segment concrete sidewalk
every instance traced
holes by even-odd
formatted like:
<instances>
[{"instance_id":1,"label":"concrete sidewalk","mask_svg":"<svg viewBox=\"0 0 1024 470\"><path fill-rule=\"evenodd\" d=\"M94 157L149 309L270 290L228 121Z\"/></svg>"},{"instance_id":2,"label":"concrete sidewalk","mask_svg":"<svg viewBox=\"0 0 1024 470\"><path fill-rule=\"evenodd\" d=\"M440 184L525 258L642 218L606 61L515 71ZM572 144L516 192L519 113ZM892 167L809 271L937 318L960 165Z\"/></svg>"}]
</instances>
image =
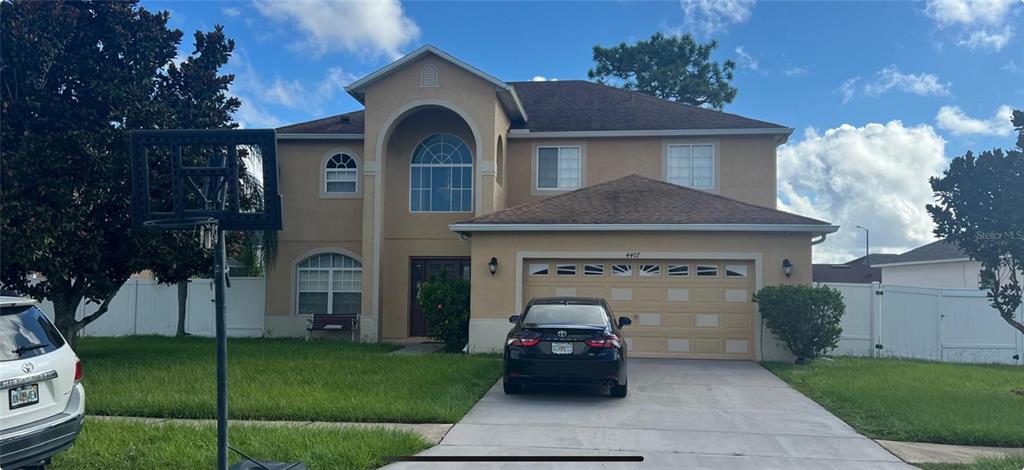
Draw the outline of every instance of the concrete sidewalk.
<instances>
[{"instance_id":1,"label":"concrete sidewalk","mask_svg":"<svg viewBox=\"0 0 1024 470\"><path fill-rule=\"evenodd\" d=\"M990 457L994 458L1011 456L1015 455L1024 456L1024 448L1009 448L955 445L877 440L878 443L903 460L909 463L945 463L968 464L978 459Z\"/></svg>"},{"instance_id":2,"label":"concrete sidewalk","mask_svg":"<svg viewBox=\"0 0 1024 470\"><path fill-rule=\"evenodd\" d=\"M584 389L547 389L514 396L505 396L497 383L460 423L456 424L438 446L420 455L437 456L639 455L645 459L643 463L397 463L387 469L463 468L467 469L604 468L809 469L913 469L880 445L856 433L852 428L753 362L635 359L629 362L629 397L619 400Z\"/></svg>"}]
</instances>

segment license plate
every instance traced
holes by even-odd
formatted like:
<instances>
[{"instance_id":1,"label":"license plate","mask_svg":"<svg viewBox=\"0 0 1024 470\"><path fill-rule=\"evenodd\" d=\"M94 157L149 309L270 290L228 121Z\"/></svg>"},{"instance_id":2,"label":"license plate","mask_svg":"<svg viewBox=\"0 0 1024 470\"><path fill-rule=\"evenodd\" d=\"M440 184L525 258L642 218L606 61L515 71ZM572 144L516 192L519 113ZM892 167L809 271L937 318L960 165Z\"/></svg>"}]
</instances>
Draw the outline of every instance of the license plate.
<instances>
[{"instance_id":1,"label":"license plate","mask_svg":"<svg viewBox=\"0 0 1024 470\"><path fill-rule=\"evenodd\" d=\"M39 403L39 393L38 384L29 384L23 386L17 387L10 390L9 395L10 404L9 408L14 409Z\"/></svg>"},{"instance_id":2,"label":"license plate","mask_svg":"<svg viewBox=\"0 0 1024 470\"><path fill-rule=\"evenodd\" d=\"M551 349L553 354L573 354L573 343L557 342L551 343Z\"/></svg>"}]
</instances>

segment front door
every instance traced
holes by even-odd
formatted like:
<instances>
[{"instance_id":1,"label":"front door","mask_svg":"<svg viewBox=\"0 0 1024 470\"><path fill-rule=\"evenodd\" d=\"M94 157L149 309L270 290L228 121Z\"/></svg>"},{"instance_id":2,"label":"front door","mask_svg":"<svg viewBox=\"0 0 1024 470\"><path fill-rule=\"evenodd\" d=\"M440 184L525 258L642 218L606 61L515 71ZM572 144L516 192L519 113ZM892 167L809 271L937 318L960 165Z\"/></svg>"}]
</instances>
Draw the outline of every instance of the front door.
<instances>
[{"instance_id":1,"label":"front door","mask_svg":"<svg viewBox=\"0 0 1024 470\"><path fill-rule=\"evenodd\" d=\"M420 284L430 280L432 276L446 270L453 274L460 275L465 279L470 280L470 258L466 257L458 258L411 258L411 279L409 319L409 336L415 337L426 336L427 332L425 317L417 299Z\"/></svg>"}]
</instances>

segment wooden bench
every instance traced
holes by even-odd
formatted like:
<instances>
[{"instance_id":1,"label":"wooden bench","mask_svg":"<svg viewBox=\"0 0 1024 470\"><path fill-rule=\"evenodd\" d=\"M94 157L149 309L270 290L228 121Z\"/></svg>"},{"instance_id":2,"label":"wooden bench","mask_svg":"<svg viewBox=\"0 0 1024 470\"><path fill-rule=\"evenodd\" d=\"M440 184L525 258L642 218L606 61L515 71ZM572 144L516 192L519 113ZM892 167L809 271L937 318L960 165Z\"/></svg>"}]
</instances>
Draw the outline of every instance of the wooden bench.
<instances>
[{"instance_id":1,"label":"wooden bench","mask_svg":"<svg viewBox=\"0 0 1024 470\"><path fill-rule=\"evenodd\" d=\"M359 326L359 315L343 314L334 315L330 314L314 314L307 322L306 340L309 340L313 331L329 331L333 330L344 331L350 331L350 340L355 341L355 333Z\"/></svg>"}]
</instances>

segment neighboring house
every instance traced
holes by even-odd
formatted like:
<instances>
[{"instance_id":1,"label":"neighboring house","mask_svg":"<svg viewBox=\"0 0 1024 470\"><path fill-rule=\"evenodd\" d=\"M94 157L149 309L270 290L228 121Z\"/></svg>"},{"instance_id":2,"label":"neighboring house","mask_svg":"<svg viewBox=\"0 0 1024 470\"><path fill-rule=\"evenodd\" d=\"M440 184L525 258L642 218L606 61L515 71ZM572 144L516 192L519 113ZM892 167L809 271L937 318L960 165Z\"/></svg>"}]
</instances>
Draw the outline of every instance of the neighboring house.
<instances>
[{"instance_id":1,"label":"neighboring house","mask_svg":"<svg viewBox=\"0 0 1024 470\"><path fill-rule=\"evenodd\" d=\"M874 265L890 261L899 255L893 254L871 254L867 256L863 256L841 264L814 264L812 278L814 282L829 283L860 283L869 284L873 282L882 282L882 271Z\"/></svg>"},{"instance_id":2,"label":"neighboring house","mask_svg":"<svg viewBox=\"0 0 1024 470\"><path fill-rule=\"evenodd\" d=\"M881 269L883 278L887 284L940 288L966 288L975 289L979 288L979 274L982 263L973 261L955 245L939 240L901 254L894 259L872 265Z\"/></svg>"},{"instance_id":3,"label":"neighboring house","mask_svg":"<svg viewBox=\"0 0 1024 470\"><path fill-rule=\"evenodd\" d=\"M686 105L585 81L504 82L428 45L347 86L347 91L365 106L364 110L277 128L284 229L280 232L278 262L268 271L266 325L269 335L301 336L309 313L360 315L360 339L368 341L424 336L425 320L416 300L418 285L444 269L471 279L470 352L495 351L502 348L510 316L519 313L530 297L559 295L606 297L618 315L633 317L627 341L634 356L749 359L778 353L774 344L759 345L761 323L750 295L761 285L811 283L811 246L838 228L828 223L776 210L776 149L793 132L790 128L732 114ZM791 278L784 274L783 263L792 265Z\"/></svg>"}]
</instances>

